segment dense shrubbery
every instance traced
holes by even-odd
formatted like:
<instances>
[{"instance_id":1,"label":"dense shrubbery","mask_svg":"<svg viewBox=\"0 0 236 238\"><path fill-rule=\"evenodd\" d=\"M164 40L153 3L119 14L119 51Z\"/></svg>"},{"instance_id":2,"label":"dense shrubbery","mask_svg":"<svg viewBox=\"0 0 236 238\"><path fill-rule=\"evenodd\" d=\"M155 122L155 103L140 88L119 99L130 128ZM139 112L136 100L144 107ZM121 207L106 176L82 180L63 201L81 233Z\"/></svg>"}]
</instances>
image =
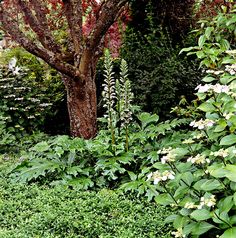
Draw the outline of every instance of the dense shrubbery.
<instances>
[{"instance_id":1,"label":"dense shrubbery","mask_svg":"<svg viewBox=\"0 0 236 238\"><path fill-rule=\"evenodd\" d=\"M122 50L122 56L127 62L129 66L129 72L136 103L141 106L143 110L157 113L162 118L169 118L171 107L176 106L183 95L184 95L191 100L194 89L200 80L201 74L196 63L196 59L194 57L190 60L180 56L179 55L180 48L177 46L173 46L172 41L165 29L153 25L150 18L149 32L144 35L135 29L129 28L126 33L124 46Z\"/></svg>"},{"instance_id":2,"label":"dense shrubbery","mask_svg":"<svg viewBox=\"0 0 236 238\"><path fill-rule=\"evenodd\" d=\"M4 112L6 119L6 125L8 129L14 131L15 136L21 137L20 136L25 133L31 133L38 130L49 132L53 132L53 128L49 128L49 123L52 127L56 123L60 126L59 120L55 118L60 117L60 113L58 113L63 102L64 98L64 91L61 80L58 74L35 57L19 48L12 48L14 49L2 51L0 60L1 64L0 73L0 85L1 91L0 95L1 103L1 112ZM55 121L52 123L49 122L49 118ZM67 115L64 111L63 115ZM65 122L62 126L65 127Z\"/></svg>"}]
</instances>

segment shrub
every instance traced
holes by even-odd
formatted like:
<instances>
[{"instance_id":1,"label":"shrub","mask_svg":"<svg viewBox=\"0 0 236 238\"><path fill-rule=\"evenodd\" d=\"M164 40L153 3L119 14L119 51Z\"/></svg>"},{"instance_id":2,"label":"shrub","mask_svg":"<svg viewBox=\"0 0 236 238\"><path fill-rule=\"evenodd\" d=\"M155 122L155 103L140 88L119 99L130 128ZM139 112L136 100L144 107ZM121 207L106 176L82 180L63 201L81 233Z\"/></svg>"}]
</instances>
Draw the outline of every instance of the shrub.
<instances>
[{"instance_id":1,"label":"shrub","mask_svg":"<svg viewBox=\"0 0 236 238\"><path fill-rule=\"evenodd\" d=\"M236 163L235 156L236 146L236 137L235 133L236 127L235 87L236 69L235 50L230 50L230 41L232 29L235 29L235 15L231 13L229 14L220 14L201 31L202 35L199 37L198 46L186 50L193 50L202 60L202 65L209 67L211 69L206 70L207 75L203 79L204 84L197 87L197 94L200 105L195 109L205 113L202 119L197 118L190 123L190 127L194 129L188 139L182 141L182 143L171 148L163 147L159 152L160 162L155 165L157 170L150 173L147 179L153 182L160 193L156 196L155 200L160 204L173 206L176 213L167 218L166 222L172 222L177 231L171 233L176 237L209 237L231 238L236 236L235 219L235 213L236 207L235 203ZM175 150L183 151L182 156L178 157Z\"/></svg>"},{"instance_id":2,"label":"shrub","mask_svg":"<svg viewBox=\"0 0 236 238\"><path fill-rule=\"evenodd\" d=\"M64 99L64 91L59 75L52 70L35 57L19 48L15 48L3 51L1 57L0 82L1 92L0 96L1 100L1 107L5 114L11 118L7 122L7 128L14 128L17 137L17 130L20 138L22 133L31 133L34 131L41 130L45 132L51 132L54 130L48 128L48 118L50 117L55 119L58 114L58 110ZM57 125L58 119L53 121Z\"/></svg>"},{"instance_id":3,"label":"shrub","mask_svg":"<svg viewBox=\"0 0 236 238\"><path fill-rule=\"evenodd\" d=\"M201 74L198 70L194 57L190 60L178 55L180 50L179 46L173 46L172 42L168 34L165 30L157 26L152 26L150 22L149 32L145 35L131 28L128 28L125 37L124 47L122 49L122 56L127 62L129 66L129 72L132 88L135 98L134 100L136 104L141 106L144 111L157 113L161 118L166 119L171 117L170 113L170 109L175 106L182 96L185 95L188 99L192 99L192 94L200 79Z\"/></svg>"}]
</instances>

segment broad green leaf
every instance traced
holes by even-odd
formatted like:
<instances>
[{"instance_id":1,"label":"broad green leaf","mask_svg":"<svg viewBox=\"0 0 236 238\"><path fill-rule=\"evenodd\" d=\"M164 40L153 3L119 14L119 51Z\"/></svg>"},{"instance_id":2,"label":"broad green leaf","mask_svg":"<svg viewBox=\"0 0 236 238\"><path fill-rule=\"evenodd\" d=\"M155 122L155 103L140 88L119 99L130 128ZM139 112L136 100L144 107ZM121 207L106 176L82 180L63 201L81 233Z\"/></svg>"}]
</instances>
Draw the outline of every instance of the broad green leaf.
<instances>
[{"instance_id":1,"label":"broad green leaf","mask_svg":"<svg viewBox=\"0 0 236 238\"><path fill-rule=\"evenodd\" d=\"M201 49L202 48L206 40L206 36L205 35L201 35L198 40L198 45Z\"/></svg>"},{"instance_id":2,"label":"broad green leaf","mask_svg":"<svg viewBox=\"0 0 236 238\"><path fill-rule=\"evenodd\" d=\"M210 175L216 178L221 178L226 176L227 170L226 170L224 165L222 164L213 164L213 165L208 167L207 170L209 171Z\"/></svg>"},{"instance_id":3,"label":"broad green leaf","mask_svg":"<svg viewBox=\"0 0 236 238\"><path fill-rule=\"evenodd\" d=\"M212 103L205 102L203 103L197 108L205 112L212 112L216 110L216 109L212 104Z\"/></svg>"},{"instance_id":4,"label":"broad green leaf","mask_svg":"<svg viewBox=\"0 0 236 238\"><path fill-rule=\"evenodd\" d=\"M210 37L212 32L214 29L213 27L207 27L205 31L205 35L208 40L209 40Z\"/></svg>"},{"instance_id":5,"label":"broad green leaf","mask_svg":"<svg viewBox=\"0 0 236 238\"><path fill-rule=\"evenodd\" d=\"M209 211L205 209L198 209L200 210L196 210L191 213L190 216L194 219L198 221L201 221L206 220L210 218L211 218L211 214L210 211Z\"/></svg>"},{"instance_id":6,"label":"broad green leaf","mask_svg":"<svg viewBox=\"0 0 236 238\"><path fill-rule=\"evenodd\" d=\"M225 176L230 180L234 182L236 182L236 165L229 165L229 164L225 166L225 169L227 172Z\"/></svg>"},{"instance_id":7,"label":"broad green leaf","mask_svg":"<svg viewBox=\"0 0 236 238\"><path fill-rule=\"evenodd\" d=\"M229 196L225 198L224 198L219 201L217 205L220 210L220 212L224 211L225 212L229 212L230 210L233 206L234 205L233 200L234 197L233 196Z\"/></svg>"},{"instance_id":8,"label":"broad green leaf","mask_svg":"<svg viewBox=\"0 0 236 238\"><path fill-rule=\"evenodd\" d=\"M168 194L160 194L156 196L154 200L155 200L155 202L161 205L169 205L174 203L174 202L170 195Z\"/></svg>"},{"instance_id":9,"label":"broad green leaf","mask_svg":"<svg viewBox=\"0 0 236 238\"><path fill-rule=\"evenodd\" d=\"M235 238L236 236L236 227L232 227L232 228L226 230L223 234L223 235L220 236L220 238Z\"/></svg>"},{"instance_id":10,"label":"broad green leaf","mask_svg":"<svg viewBox=\"0 0 236 238\"><path fill-rule=\"evenodd\" d=\"M144 128L150 123L154 123L158 121L159 120L159 116L155 114L152 114L152 115L149 113L144 112L142 113L138 116L138 117L142 124L143 129Z\"/></svg>"},{"instance_id":11,"label":"broad green leaf","mask_svg":"<svg viewBox=\"0 0 236 238\"><path fill-rule=\"evenodd\" d=\"M48 150L49 150L50 147L47 142L43 141L43 142L38 143L31 149L38 152L44 152Z\"/></svg>"},{"instance_id":12,"label":"broad green leaf","mask_svg":"<svg viewBox=\"0 0 236 238\"><path fill-rule=\"evenodd\" d=\"M225 136L221 139L220 144L221 145L232 145L236 143L236 135L234 134L232 134L230 135Z\"/></svg>"},{"instance_id":13,"label":"broad green leaf","mask_svg":"<svg viewBox=\"0 0 236 238\"><path fill-rule=\"evenodd\" d=\"M192 228L192 232L190 232L194 235L200 235L205 233L209 230L215 227L215 226L206 222L199 222L194 224L196 225L193 227Z\"/></svg>"},{"instance_id":14,"label":"broad green leaf","mask_svg":"<svg viewBox=\"0 0 236 238\"><path fill-rule=\"evenodd\" d=\"M207 82L211 82L217 80L216 78L208 76L207 76L203 78L202 81Z\"/></svg>"},{"instance_id":15,"label":"broad green leaf","mask_svg":"<svg viewBox=\"0 0 236 238\"><path fill-rule=\"evenodd\" d=\"M211 191L217 189L221 189L222 187L222 185L218 180L214 179L209 179L211 180L205 179L203 179L194 184L194 188L200 191L200 190L205 191Z\"/></svg>"},{"instance_id":16,"label":"broad green leaf","mask_svg":"<svg viewBox=\"0 0 236 238\"><path fill-rule=\"evenodd\" d=\"M194 177L192 173L190 172L186 172L182 174L181 179L190 186L191 186L192 182L194 181Z\"/></svg>"}]
</instances>

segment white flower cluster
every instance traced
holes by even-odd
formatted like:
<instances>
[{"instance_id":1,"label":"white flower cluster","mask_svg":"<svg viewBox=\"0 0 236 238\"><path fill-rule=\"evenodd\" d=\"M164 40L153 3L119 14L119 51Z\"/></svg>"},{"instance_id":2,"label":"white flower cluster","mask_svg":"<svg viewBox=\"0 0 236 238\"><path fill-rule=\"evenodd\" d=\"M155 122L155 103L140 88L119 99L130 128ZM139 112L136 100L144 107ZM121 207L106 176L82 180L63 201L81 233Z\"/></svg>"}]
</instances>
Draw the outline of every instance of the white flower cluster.
<instances>
[{"instance_id":1,"label":"white flower cluster","mask_svg":"<svg viewBox=\"0 0 236 238\"><path fill-rule=\"evenodd\" d=\"M179 238L184 238L187 236L183 234L183 232L182 228L178 228L177 231L171 232L172 235L174 235L174 237Z\"/></svg>"},{"instance_id":2,"label":"white flower cluster","mask_svg":"<svg viewBox=\"0 0 236 238\"><path fill-rule=\"evenodd\" d=\"M7 99L8 98L15 98L17 96L13 94L9 94L11 95L7 95L3 97Z\"/></svg>"},{"instance_id":3,"label":"white flower cluster","mask_svg":"<svg viewBox=\"0 0 236 238\"><path fill-rule=\"evenodd\" d=\"M233 65L227 65L225 69L225 71L229 72L231 76L232 75L235 75L236 73L236 64L231 64Z\"/></svg>"},{"instance_id":4,"label":"white flower cluster","mask_svg":"<svg viewBox=\"0 0 236 238\"><path fill-rule=\"evenodd\" d=\"M216 203L215 195L211 195L211 196L212 197L208 198L201 197L200 202L200 204L196 207L199 209L201 209L205 206L210 207L214 207Z\"/></svg>"},{"instance_id":5,"label":"white flower cluster","mask_svg":"<svg viewBox=\"0 0 236 238\"><path fill-rule=\"evenodd\" d=\"M224 71L222 70L206 70L206 74L207 73L218 75L224 73Z\"/></svg>"},{"instance_id":6,"label":"white flower cluster","mask_svg":"<svg viewBox=\"0 0 236 238\"><path fill-rule=\"evenodd\" d=\"M157 172L152 172L149 174L148 174L147 178L148 176L148 180L153 180L154 182L154 184L158 184L161 181L173 180L175 177L175 173L173 171L169 171L167 170L163 172L155 171Z\"/></svg>"},{"instance_id":7,"label":"white flower cluster","mask_svg":"<svg viewBox=\"0 0 236 238\"><path fill-rule=\"evenodd\" d=\"M206 198L202 197L200 199L200 204L198 205L194 204L196 203L191 202L187 202L184 206L184 208L189 209L201 209L205 206L210 207L214 207L216 203L215 195L211 195L210 198Z\"/></svg>"},{"instance_id":8,"label":"white flower cluster","mask_svg":"<svg viewBox=\"0 0 236 238\"><path fill-rule=\"evenodd\" d=\"M193 164L203 164L210 163L210 160L205 157L205 155L204 155L199 154L194 157L192 156L187 159L187 162L191 162Z\"/></svg>"},{"instance_id":9,"label":"white flower cluster","mask_svg":"<svg viewBox=\"0 0 236 238\"><path fill-rule=\"evenodd\" d=\"M212 155L216 157L221 157L225 158L226 157L229 155L229 151L227 149L223 150L225 149L220 149L220 150L213 152L210 153L210 155Z\"/></svg>"},{"instance_id":10,"label":"white flower cluster","mask_svg":"<svg viewBox=\"0 0 236 238\"><path fill-rule=\"evenodd\" d=\"M38 105L41 107L45 107L52 106L54 104L50 103L42 103Z\"/></svg>"},{"instance_id":11,"label":"white flower cluster","mask_svg":"<svg viewBox=\"0 0 236 238\"><path fill-rule=\"evenodd\" d=\"M200 85L202 84L199 85L194 89L198 90L198 93L214 92L217 93L229 93L230 89L229 86L225 85L217 84L214 85L210 84Z\"/></svg>"},{"instance_id":12,"label":"white flower cluster","mask_svg":"<svg viewBox=\"0 0 236 238\"><path fill-rule=\"evenodd\" d=\"M192 202L187 202L184 206L184 208L189 209L194 209L198 207L197 205L196 205Z\"/></svg>"},{"instance_id":13,"label":"white flower cluster","mask_svg":"<svg viewBox=\"0 0 236 238\"><path fill-rule=\"evenodd\" d=\"M190 139L186 139L181 143L186 144L191 144L195 142L192 138L188 138Z\"/></svg>"},{"instance_id":14,"label":"white flower cluster","mask_svg":"<svg viewBox=\"0 0 236 238\"><path fill-rule=\"evenodd\" d=\"M202 120L196 121L195 120L190 123L190 126L197 128L201 130L201 129L205 129L205 128L213 126L215 123L214 121L209 119L204 119L206 120L200 119Z\"/></svg>"},{"instance_id":15,"label":"white flower cluster","mask_svg":"<svg viewBox=\"0 0 236 238\"><path fill-rule=\"evenodd\" d=\"M171 147L167 148L163 148L163 149L158 151L158 155L159 154L165 155L161 158L161 163L164 164L168 162L174 162L176 157L176 154L174 153L174 149Z\"/></svg>"}]
</instances>

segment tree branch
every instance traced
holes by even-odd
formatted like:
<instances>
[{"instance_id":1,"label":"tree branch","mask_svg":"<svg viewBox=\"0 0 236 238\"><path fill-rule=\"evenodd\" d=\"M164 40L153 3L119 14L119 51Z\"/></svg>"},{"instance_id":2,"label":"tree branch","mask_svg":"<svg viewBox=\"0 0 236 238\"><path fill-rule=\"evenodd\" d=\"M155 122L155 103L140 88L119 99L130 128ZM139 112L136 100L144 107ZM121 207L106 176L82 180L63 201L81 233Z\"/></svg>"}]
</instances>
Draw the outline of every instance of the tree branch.
<instances>
[{"instance_id":1,"label":"tree branch","mask_svg":"<svg viewBox=\"0 0 236 238\"><path fill-rule=\"evenodd\" d=\"M82 12L83 14L82 8L82 4L81 0L63 0L64 6L64 13L66 17L68 24L70 32L71 37L73 41L75 53L76 53L76 56L81 55L83 45L83 41L82 22Z\"/></svg>"},{"instance_id":2,"label":"tree branch","mask_svg":"<svg viewBox=\"0 0 236 238\"><path fill-rule=\"evenodd\" d=\"M74 78L77 73L78 78L79 77L80 77L78 70L73 66L61 60L60 55L58 58L58 55L46 49L40 47L32 41L27 38L19 28L18 23L11 18L8 18L7 13L5 15L5 13L1 7L0 10L0 22L2 23L2 27L4 31L5 31L10 35L11 35L12 39L18 43L28 51L38 57L43 59L46 62L52 67L56 69L60 72L72 78Z\"/></svg>"},{"instance_id":3,"label":"tree branch","mask_svg":"<svg viewBox=\"0 0 236 238\"><path fill-rule=\"evenodd\" d=\"M87 39L87 44L94 50L97 48L101 40L110 27L115 21L121 12L120 13L120 9L129 1L127 0L108 0L103 2L102 3L102 4L99 15L97 21L97 22L93 30Z\"/></svg>"},{"instance_id":4,"label":"tree branch","mask_svg":"<svg viewBox=\"0 0 236 238\"><path fill-rule=\"evenodd\" d=\"M57 45L56 44L52 36L49 32L50 32L49 29L46 28L44 29L41 24L45 21L41 18L42 21L40 23L38 20L33 14L28 4L23 0L17 0L17 3L20 9L21 9L21 13L25 16L26 20L25 18L26 23L28 23L31 29L36 33L38 41L44 46L44 48L48 49L55 52L61 52L60 47ZM37 16L45 14L42 8L39 8L35 5L34 4L35 1L31 1Z\"/></svg>"}]
</instances>

